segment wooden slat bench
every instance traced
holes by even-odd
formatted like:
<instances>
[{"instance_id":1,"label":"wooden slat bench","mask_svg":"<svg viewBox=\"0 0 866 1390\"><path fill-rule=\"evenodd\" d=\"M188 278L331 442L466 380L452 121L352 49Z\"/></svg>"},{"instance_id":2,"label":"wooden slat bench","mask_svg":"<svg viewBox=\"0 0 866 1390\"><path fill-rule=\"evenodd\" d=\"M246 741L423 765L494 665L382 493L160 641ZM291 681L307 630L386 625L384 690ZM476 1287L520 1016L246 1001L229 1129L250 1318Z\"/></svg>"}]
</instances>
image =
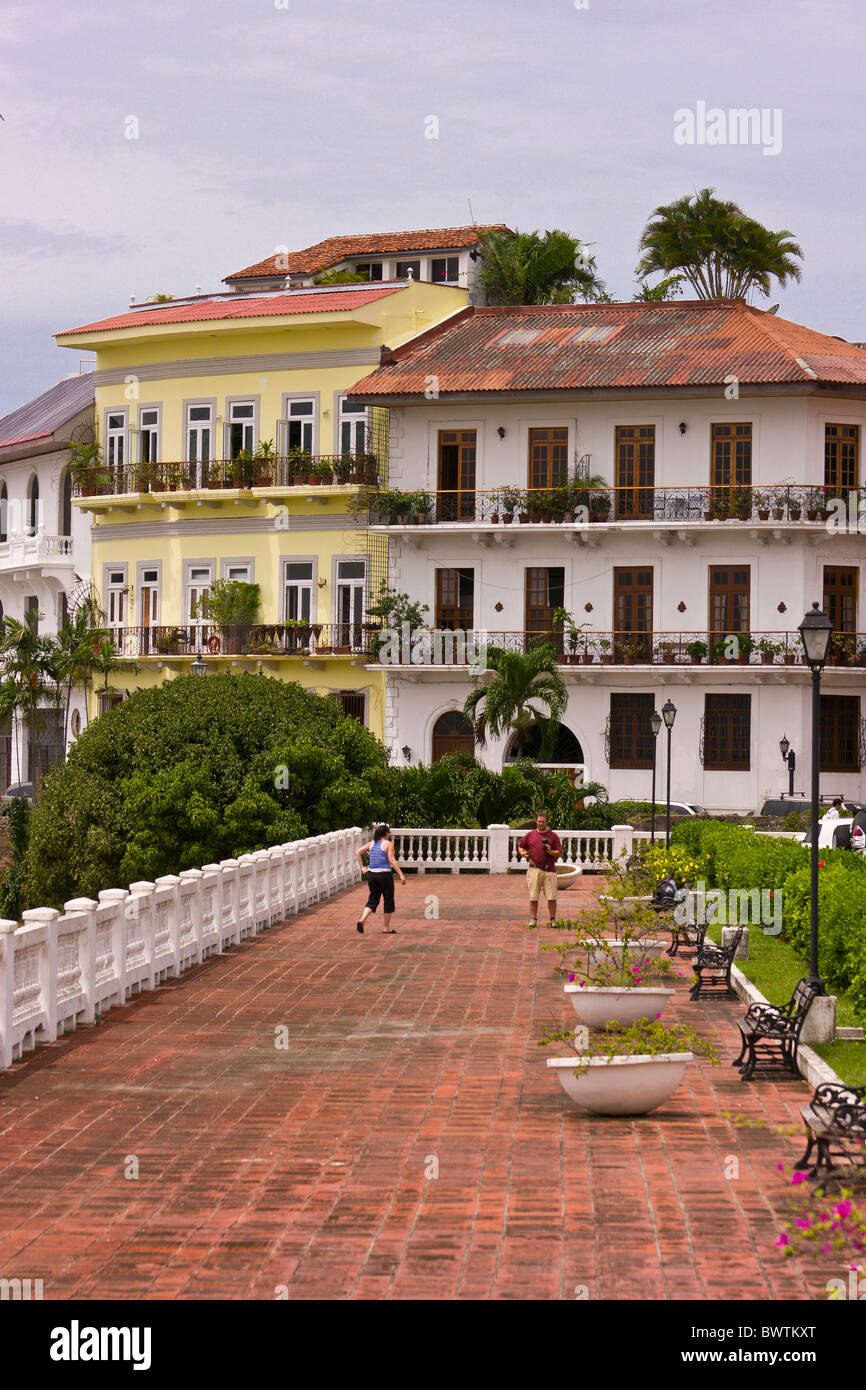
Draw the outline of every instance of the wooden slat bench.
<instances>
[{"instance_id":1,"label":"wooden slat bench","mask_svg":"<svg viewBox=\"0 0 866 1390\"><path fill-rule=\"evenodd\" d=\"M817 993L805 977L798 982L787 1005L777 1006L764 1002L752 1004L738 1024L742 1039L741 1053L732 1065L740 1068L742 1080L750 1080L757 1066L779 1065L797 1074L797 1053L802 1027ZM759 1063L758 1048L765 1059Z\"/></svg>"},{"instance_id":2,"label":"wooden slat bench","mask_svg":"<svg viewBox=\"0 0 866 1390\"><path fill-rule=\"evenodd\" d=\"M866 1086L851 1086L835 1082L824 1082L817 1087L808 1106L803 1107L801 1112L807 1132L808 1144L804 1155L795 1165L796 1169L809 1171L810 1177L820 1177L833 1171L834 1160L840 1160L843 1167L859 1166L866 1173ZM813 1152L817 1147L817 1153L813 1161Z\"/></svg>"}]
</instances>

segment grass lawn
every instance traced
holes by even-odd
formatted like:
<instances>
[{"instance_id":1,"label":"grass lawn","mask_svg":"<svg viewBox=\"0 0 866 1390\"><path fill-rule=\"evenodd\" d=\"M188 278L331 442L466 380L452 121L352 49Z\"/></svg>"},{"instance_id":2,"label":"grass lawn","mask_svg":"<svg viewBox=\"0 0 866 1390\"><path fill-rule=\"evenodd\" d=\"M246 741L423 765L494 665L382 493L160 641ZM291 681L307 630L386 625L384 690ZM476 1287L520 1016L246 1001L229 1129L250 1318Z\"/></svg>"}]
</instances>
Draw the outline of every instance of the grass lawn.
<instances>
[{"instance_id":1,"label":"grass lawn","mask_svg":"<svg viewBox=\"0 0 866 1390\"><path fill-rule=\"evenodd\" d=\"M749 934L749 960L737 962L738 967L772 1004L782 1004L788 1001L798 980L809 973L808 968L789 943L778 938L765 935L762 930L752 927ZM847 1083L853 1085L866 1084L866 1042L837 1041L831 1044L816 1045L814 1049L837 1073ZM864 1026L866 1019L857 1013L848 995L838 995L837 1026ZM710 925L707 935L718 943L721 938L721 926Z\"/></svg>"}]
</instances>

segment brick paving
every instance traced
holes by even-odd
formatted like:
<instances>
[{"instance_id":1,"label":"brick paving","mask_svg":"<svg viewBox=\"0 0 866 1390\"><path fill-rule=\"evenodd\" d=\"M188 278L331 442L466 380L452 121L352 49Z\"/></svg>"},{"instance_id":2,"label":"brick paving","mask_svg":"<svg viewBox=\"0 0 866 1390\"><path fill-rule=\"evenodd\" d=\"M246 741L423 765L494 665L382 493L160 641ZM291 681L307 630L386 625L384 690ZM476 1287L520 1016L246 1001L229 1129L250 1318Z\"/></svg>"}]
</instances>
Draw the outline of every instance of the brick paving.
<instances>
[{"instance_id":1,"label":"brick paving","mask_svg":"<svg viewBox=\"0 0 866 1390\"><path fill-rule=\"evenodd\" d=\"M743 1084L728 1063L736 1050L738 1004L689 1002L685 978L670 1013L716 1040L724 1065L693 1064L663 1110L635 1119L584 1117L567 1101L536 1043L540 1024L571 1014L538 933L526 932L523 877L414 877L398 895L397 935L354 931L362 889L331 899L106 1016L105 1022L63 1038L0 1075L0 1277L43 1278L45 1299L301 1298L487 1299L669 1299L799 1300L823 1296L828 1271L782 1259L774 1246L786 1194L775 1164L802 1151L798 1110L809 1090L794 1078ZM600 885L589 877L562 902L574 908ZM720 1114L727 1110L766 1124L735 1128ZM425 919L425 898L439 896L439 920ZM790 1139L766 1126L797 1125Z\"/></svg>"}]
</instances>

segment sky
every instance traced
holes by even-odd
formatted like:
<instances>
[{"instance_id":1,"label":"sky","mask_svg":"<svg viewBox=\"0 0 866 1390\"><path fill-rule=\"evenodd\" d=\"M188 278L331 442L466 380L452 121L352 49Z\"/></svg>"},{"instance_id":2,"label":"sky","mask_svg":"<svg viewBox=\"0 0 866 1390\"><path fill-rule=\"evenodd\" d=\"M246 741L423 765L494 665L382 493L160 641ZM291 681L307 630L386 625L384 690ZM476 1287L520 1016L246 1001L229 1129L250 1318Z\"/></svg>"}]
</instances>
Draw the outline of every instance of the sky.
<instances>
[{"instance_id":1,"label":"sky","mask_svg":"<svg viewBox=\"0 0 866 1390\"><path fill-rule=\"evenodd\" d=\"M790 230L804 250L802 281L772 294L781 315L853 341L866 340L866 289L858 269L862 245L863 61L866 7L854 0L823 6L801 0L630 0L364 0L41 0L39 5L5 0L0 12L0 367L0 417L79 368L80 350L57 349L51 334L122 310L158 292L182 295L221 289L221 278L286 246L295 250L331 235L502 221L519 231L559 227L592 245L600 273L615 298L632 298L639 235L655 207L709 184L770 228ZM765 132L755 143L739 140L726 113L740 107L764 112Z\"/></svg>"}]
</instances>

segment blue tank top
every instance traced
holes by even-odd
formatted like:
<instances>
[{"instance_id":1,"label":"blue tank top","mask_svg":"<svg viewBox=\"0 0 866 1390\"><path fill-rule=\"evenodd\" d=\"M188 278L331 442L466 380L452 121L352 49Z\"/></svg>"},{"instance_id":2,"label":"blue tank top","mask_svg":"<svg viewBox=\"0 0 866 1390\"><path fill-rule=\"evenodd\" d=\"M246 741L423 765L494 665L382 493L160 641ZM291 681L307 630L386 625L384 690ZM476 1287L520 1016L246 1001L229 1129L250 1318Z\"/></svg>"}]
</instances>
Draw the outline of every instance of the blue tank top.
<instances>
[{"instance_id":1,"label":"blue tank top","mask_svg":"<svg viewBox=\"0 0 866 1390\"><path fill-rule=\"evenodd\" d=\"M369 871L390 871L392 867L390 863L387 850L382 846L389 842L382 840L374 842L369 853Z\"/></svg>"}]
</instances>

